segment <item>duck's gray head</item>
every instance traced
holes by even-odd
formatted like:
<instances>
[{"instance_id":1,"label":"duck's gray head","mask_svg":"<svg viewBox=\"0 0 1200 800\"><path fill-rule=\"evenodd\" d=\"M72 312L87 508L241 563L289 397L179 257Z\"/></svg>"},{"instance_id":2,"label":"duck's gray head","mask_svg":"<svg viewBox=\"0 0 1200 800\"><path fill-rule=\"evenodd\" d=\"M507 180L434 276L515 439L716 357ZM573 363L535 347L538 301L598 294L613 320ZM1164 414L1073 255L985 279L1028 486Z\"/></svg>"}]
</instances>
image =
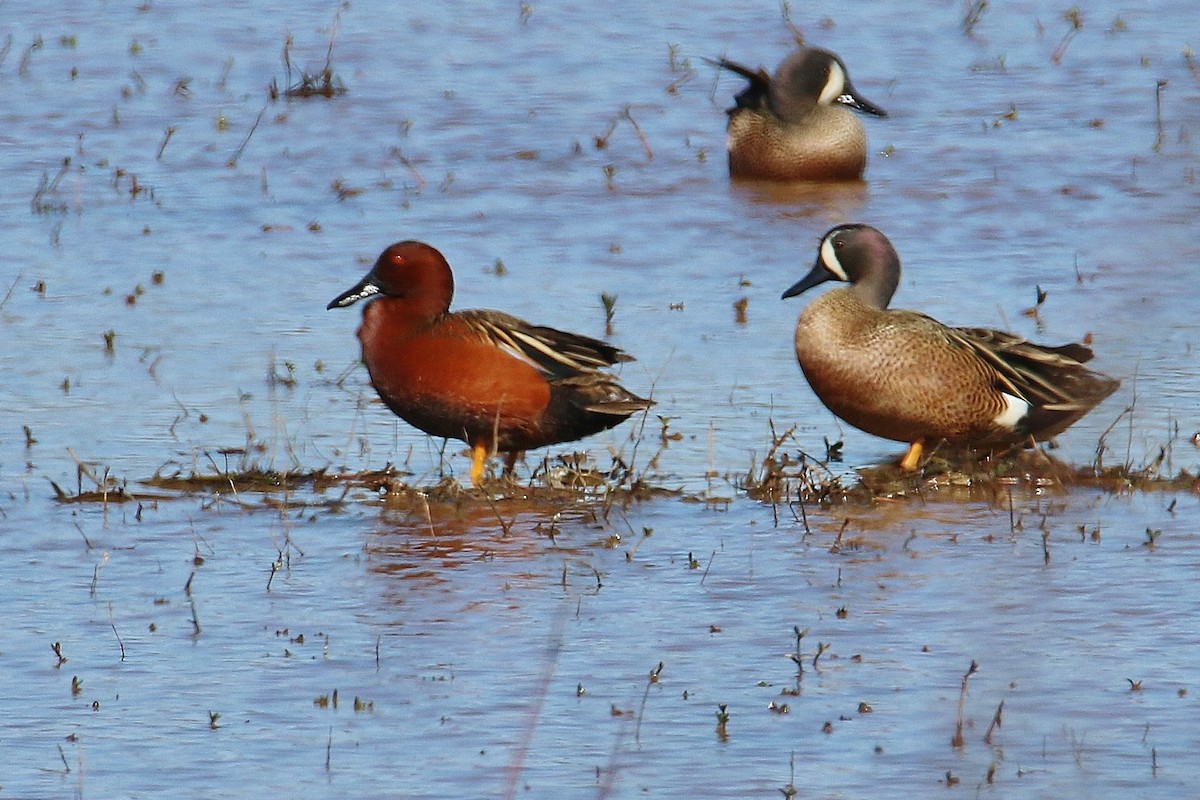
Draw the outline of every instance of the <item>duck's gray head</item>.
<instances>
[{"instance_id":1,"label":"duck's gray head","mask_svg":"<svg viewBox=\"0 0 1200 800\"><path fill-rule=\"evenodd\" d=\"M869 114L886 117L886 111L861 97L852 86L843 62L833 53L823 49L806 47L795 51L779 65L771 81L769 91L769 101L774 112L785 121L798 121L817 107L839 103Z\"/></svg>"},{"instance_id":2,"label":"duck's gray head","mask_svg":"<svg viewBox=\"0 0 1200 800\"><path fill-rule=\"evenodd\" d=\"M900 260L889 239L876 229L866 224L847 224L835 227L825 234L818 249L818 257L811 271L782 295L784 299L798 295L826 281L835 280L850 283L854 292L867 305L881 309L886 308L898 285L900 274Z\"/></svg>"}]
</instances>

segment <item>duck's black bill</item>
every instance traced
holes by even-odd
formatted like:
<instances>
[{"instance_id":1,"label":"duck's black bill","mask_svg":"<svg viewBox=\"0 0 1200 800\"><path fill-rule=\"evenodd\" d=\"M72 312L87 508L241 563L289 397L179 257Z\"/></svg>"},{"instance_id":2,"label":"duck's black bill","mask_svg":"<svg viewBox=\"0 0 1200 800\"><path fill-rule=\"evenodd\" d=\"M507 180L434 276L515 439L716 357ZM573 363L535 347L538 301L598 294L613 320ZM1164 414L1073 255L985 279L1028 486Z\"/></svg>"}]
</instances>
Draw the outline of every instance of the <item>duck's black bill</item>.
<instances>
[{"instance_id":1,"label":"duck's black bill","mask_svg":"<svg viewBox=\"0 0 1200 800\"><path fill-rule=\"evenodd\" d=\"M787 299L799 295L812 288L833 278L829 271L824 268L819 262L806 276L784 292L781 299Z\"/></svg>"},{"instance_id":2,"label":"duck's black bill","mask_svg":"<svg viewBox=\"0 0 1200 800\"><path fill-rule=\"evenodd\" d=\"M372 296L379 293L380 289L372 280L369 274L355 286L333 299L327 306L327 310L349 306L358 301Z\"/></svg>"},{"instance_id":3,"label":"duck's black bill","mask_svg":"<svg viewBox=\"0 0 1200 800\"><path fill-rule=\"evenodd\" d=\"M888 115L886 111L880 107L868 101L848 86L844 93L835 98L837 102L864 113L880 117L887 117Z\"/></svg>"}]
</instances>

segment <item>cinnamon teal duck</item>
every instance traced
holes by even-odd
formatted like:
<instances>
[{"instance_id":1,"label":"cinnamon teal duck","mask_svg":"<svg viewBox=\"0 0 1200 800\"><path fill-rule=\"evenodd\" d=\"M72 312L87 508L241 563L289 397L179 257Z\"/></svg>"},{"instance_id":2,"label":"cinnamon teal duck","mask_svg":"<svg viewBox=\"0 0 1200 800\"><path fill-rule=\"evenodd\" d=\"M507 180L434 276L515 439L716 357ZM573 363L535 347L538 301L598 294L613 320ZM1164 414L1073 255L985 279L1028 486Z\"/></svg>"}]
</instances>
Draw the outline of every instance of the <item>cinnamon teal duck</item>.
<instances>
[{"instance_id":1,"label":"cinnamon teal duck","mask_svg":"<svg viewBox=\"0 0 1200 800\"><path fill-rule=\"evenodd\" d=\"M777 181L840 181L861 179L867 159L867 140L862 124L848 108L884 118L887 112L864 99L852 86L843 62L833 53L819 48L804 47L789 55L771 76L761 67L756 71L721 57L716 64L746 78L750 84L735 97L735 106L728 111L728 160L731 177Z\"/></svg>"},{"instance_id":2,"label":"cinnamon teal duck","mask_svg":"<svg viewBox=\"0 0 1200 800\"><path fill-rule=\"evenodd\" d=\"M1009 446L1052 438L1069 427L1117 389L1119 381L1084 368L1093 351L1080 344L1044 347L1012 334L988 329L949 327L918 312L887 309L900 279L901 265L895 249L882 233L869 225L853 224L835 227L823 237L813 270L782 294L786 300L830 280L851 284L829 291L809 304L800 315L795 332L795 351L800 365L815 394L837 417L870 434L910 444L900 466L909 472L917 467L924 445L944 441L961 447Z\"/></svg>"},{"instance_id":3,"label":"cinnamon teal duck","mask_svg":"<svg viewBox=\"0 0 1200 800\"><path fill-rule=\"evenodd\" d=\"M371 382L386 406L408 423L430 435L466 441L472 451L470 478L478 486L488 457L497 452L508 453L506 467L510 472L519 454L525 450L578 439L611 428L654 403L630 393L600 369L634 359L621 350L597 339L536 325L498 311L482 310L449 311L454 286L451 268L439 250L419 241L403 241L385 248L366 277L328 304L327 309L345 307L361 300L366 302L358 335Z\"/></svg>"}]
</instances>

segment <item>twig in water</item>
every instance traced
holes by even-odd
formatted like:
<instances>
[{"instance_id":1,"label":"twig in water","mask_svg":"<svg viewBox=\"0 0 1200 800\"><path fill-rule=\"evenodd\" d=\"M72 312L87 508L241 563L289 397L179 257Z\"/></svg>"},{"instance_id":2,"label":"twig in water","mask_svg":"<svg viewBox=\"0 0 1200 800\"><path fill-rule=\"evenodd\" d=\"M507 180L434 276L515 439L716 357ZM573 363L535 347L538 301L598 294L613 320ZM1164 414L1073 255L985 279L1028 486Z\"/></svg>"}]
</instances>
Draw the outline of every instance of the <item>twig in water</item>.
<instances>
[{"instance_id":1,"label":"twig in water","mask_svg":"<svg viewBox=\"0 0 1200 800\"><path fill-rule=\"evenodd\" d=\"M508 537L511 532L511 528L515 521L505 521L500 512L495 502L494 498L490 492L486 492L484 496L501 526L503 536Z\"/></svg>"},{"instance_id":2,"label":"twig in water","mask_svg":"<svg viewBox=\"0 0 1200 800\"><path fill-rule=\"evenodd\" d=\"M818 647L817 652L814 656L812 663L813 669L819 672L818 661L822 654L828 650L831 645L828 643L818 642Z\"/></svg>"},{"instance_id":3,"label":"twig in water","mask_svg":"<svg viewBox=\"0 0 1200 800\"><path fill-rule=\"evenodd\" d=\"M789 783L780 790L786 800L791 800L799 793L795 786L795 751L792 749L789 763L790 765L790 774Z\"/></svg>"},{"instance_id":4,"label":"twig in water","mask_svg":"<svg viewBox=\"0 0 1200 800\"><path fill-rule=\"evenodd\" d=\"M270 571L266 589L267 593L270 593L274 576L283 566L283 554L282 550L279 550L277 559L273 561L270 567Z\"/></svg>"},{"instance_id":5,"label":"twig in water","mask_svg":"<svg viewBox=\"0 0 1200 800\"><path fill-rule=\"evenodd\" d=\"M328 81L332 75L332 54L337 35L340 27L340 10L335 13L333 23L331 27L330 39L327 50L327 57L323 73Z\"/></svg>"},{"instance_id":6,"label":"twig in water","mask_svg":"<svg viewBox=\"0 0 1200 800\"><path fill-rule=\"evenodd\" d=\"M419 193L426 186L426 181L421 173L409 158L401 153L397 147L395 154L400 163L405 166L417 181L416 191Z\"/></svg>"},{"instance_id":7,"label":"twig in water","mask_svg":"<svg viewBox=\"0 0 1200 800\"><path fill-rule=\"evenodd\" d=\"M199 622L194 595L191 590L193 580L196 574L194 569L190 574L185 586L185 593L189 600L190 606L192 612L193 636L199 636L201 632L201 626Z\"/></svg>"},{"instance_id":8,"label":"twig in water","mask_svg":"<svg viewBox=\"0 0 1200 800\"><path fill-rule=\"evenodd\" d=\"M1133 386L1132 398L1128 407L1129 413L1129 418L1127 428L1126 458L1125 465L1127 475L1132 468L1132 455L1131 457L1134 422L1134 414L1138 399L1137 382L1140 366L1140 360L1136 363L1132 380Z\"/></svg>"},{"instance_id":9,"label":"twig in water","mask_svg":"<svg viewBox=\"0 0 1200 800\"><path fill-rule=\"evenodd\" d=\"M86 548L90 551L93 547L93 545L88 537L84 532L81 526L76 521L75 526L80 533L84 540ZM61 488L57 491L61 492Z\"/></svg>"},{"instance_id":10,"label":"twig in water","mask_svg":"<svg viewBox=\"0 0 1200 800\"><path fill-rule=\"evenodd\" d=\"M1156 127L1157 133L1155 142L1152 149L1156 154L1160 152L1165 139L1165 133L1162 118L1162 103L1161 101L1163 89L1169 84L1166 80L1159 79L1156 84L1155 103L1156 101Z\"/></svg>"},{"instance_id":11,"label":"twig in water","mask_svg":"<svg viewBox=\"0 0 1200 800\"><path fill-rule=\"evenodd\" d=\"M658 683L660 674L664 668L664 664L660 661L657 666L649 672L647 681L635 725L635 742L640 743L640 728L651 685Z\"/></svg>"},{"instance_id":12,"label":"twig in water","mask_svg":"<svg viewBox=\"0 0 1200 800\"><path fill-rule=\"evenodd\" d=\"M601 134L594 137L594 145L597 150L602 150L607 148L609 139L615 130L619 122L620 117L618 116L611 121L607 129Z\"/></svg>"},{"instance_id":13,"label":"twig in water","mask_svg":"<svg viewBox=\"0 0 1200 800\"><path fill-rule=\"evenodd\" d=\"M995 729L1002 727L1002 714L1004 707L1004 701L1001 700L983 739L984 742L990 746L992 743L992 734Z\"/></svg>"},{"instance_id":14,"label":"twig in water","mask_svg":"<svg viewBox=\"0 0 1200 800\"><path fill-rule=\"evenodd\" d=\"M630 122L633 127L646 155L648 160L653 160L654 154L643 131L640 126L632 116L629 106L625 106L621 116Z\"/></svg>"},{"instance_id":15,"label":"twig in water","mask_svg":"<svg viewBox=\"0 0 1200 800\"><path fill-rule=\"evenodd\" d=\"M799 694L800 685L804 674L802 648L802 639L808 633L807 629L801 630L798 626L794 626L793 630L796 642L795 651L789 656L797 666L796 687L796 693Z\"/></svg>"},{"instance_id":16,"label":"twig in water","mask_svg":"<svg viewBox=\"0 0 1200 800\"><path fill-rule=\"evenodd\" d=\"M959 698L955 733L952 739L952 746L956 748L961 748L964 744L964 735L963 737L965 699L968 689L968 684L970 677L978 671L978 661L972 660L969 668L962 678Z\"/></svg>"},{"instance_id":17,"label":"twig in water","mask_svg":"<svg viewBox=\"0 0 1200 800\"><path fill-rule=\"evenodd\" d=\"M962 23L963 32L969 37L973 37L975 28L988 6L988 0L965 0L964 5L964 17Z\"/></svg>"},{"instance_id":18,"label":"twig in water","mask_svg":"<svg viewBox=\"0 0 1200 800\"><path fill-rule=\"evenodd\" d=\"M712 563L715 557L716 552L715 548L710 555L710 559L706 565L700 584L703 585L709 571Z\"/></svg>"},{"instance_id":19,"label":"twig in water","mask_svg":"<svg viewBox=\"0 0 1200 800\"><path fill-rule=\"evenodd\" d=\"M113 613L113 604L110 602L108 606L110 621L110 625L118 642L121 655L120 661L124 663L126 654L123 642L116 628Z\"/></svg>"},{"instance_id":20,"label":"twig in water","mask_svg":"<svg viewBox=\"0 0 1200 800\"><path fill-rule=\"evenodd\" d=\"M829 550L829 552L835 554L840 553L844 534L850 523L850 518L845 518L841 527L834 541Z\"/></svg>"},{"instance_id":21,"label":"twig in water","mask_svg":"<svg viewBox=\"0 0 1200 800\"><path fill-rule=\"evenodd\" d=\"M1136 392L1134 401L1115 417L1112 422L1101 434L1097 442L1096 453L1093 465L1093 472L1098 475L1104 470L1103 463L1103 455L1107 448L1106 438L1126 416L1132 417L1136 401ZM1127 444L1126 462L1124 466L1124 471L1127 476L1133 465L1129 462L1131 446L1131 440Z\"/></svg>"},{"instance_id":22,"label":"twig in water","mask_svg":"<svg viewBox=\"0 0 1200 800\"><path fill-rule=\"evenodd\" d=\"M1082 27L1082 17L1078 6L1074 6L1063 13L1063 18L1072 25L1052 55L1052 62L1057 65L1061 63L1063 56L1068 45Z\"/></svg>"},{"instance_id":23,"label":"twig in water","mask_svg":"<svg viewBox=\"0 0 1200 800\"><path fill-rule=\"evenodd\" d=\"M21 59L18 69L18 75L25 76L28 72L33 52L43 49L44 41L40 33L24 52Z\"/></svg>"},{"instance_id":24,"label":"twig in water","mask_svg":"<svg viewBox=\"0 0 1200 800\"><path fill-rule=\"evenodd\" d=\"M0 308L1 310L11 297L15 289L16 285L20 282L23 277L23 273L18 273L11 284L2 300L0 300Z\"/></svg>"},{"instance_id":25,"label":"twig in water","mask_svg":"<svg viewBox=\"0 0 1200 800\"><path fill-rule=\"evenodd\" d=\"M166 147L168 143L176 131L178 129L174 126L170 126L165 129L165 135L156 154L156 160L161 160Z\"/></svg>"},{"instance_id":26,"label":"twig in water","mask_svg":"<svg viewBox=\"0 0 1200 800\"><path fill-rule=\"evenodd\" d=\"M643 483L649 467L640 475L634 475L634 471L638 450L644 436L650 410L649 407L642 411L641 418L636 434L631 434L633 444L629 460L629 465L618 483L617 487L607 487L601 508L601 517L607 524L617 494L614 490L629 480L629 490L635 494ZM655 394L656 380L651 385L648 399L653 401ZM651 465L655 459L651 459Z\"/></svg>"},{"instance_id":27,"label":"twig in water","mask_svg":"<svg viewBox=\"0 0 1200 800\"><path fill-rule=\"evenodd\" d=\"M108 559L108 555L106 552L97 563L94 568L93 578L89 588L89 596L95 597L98 585L99 573L101 569L106 563Z\"/></svg>"},{"instance_id":28,"label":"twig in water","mask_svg":"<svg viewBox=\"0 0 1200 800\"><path fill-rule=\"evenodd\" d=\"M806 511L806 504L803 495L803 488L797 483L797 490L796 505L799 505L800 511L800 515L799 520L802 524L804 529L804 537L810 536L811 531ZM794 504L788 503L790 509L792 510L793 516L795 518Z\"/></svg>"},{"instance_id":29,"label":"twig in water","mask_svg":"<svg viewBox=\"0 0 1200 800\"><path fill-rule=\"evenodd\" d=\"M237 163L248 144L251 137L257 129L266 110L265 104L264 107L259 113L244 140L226 164L226 167L232 168L236 167Z\"/></svg>"}]
</instances>

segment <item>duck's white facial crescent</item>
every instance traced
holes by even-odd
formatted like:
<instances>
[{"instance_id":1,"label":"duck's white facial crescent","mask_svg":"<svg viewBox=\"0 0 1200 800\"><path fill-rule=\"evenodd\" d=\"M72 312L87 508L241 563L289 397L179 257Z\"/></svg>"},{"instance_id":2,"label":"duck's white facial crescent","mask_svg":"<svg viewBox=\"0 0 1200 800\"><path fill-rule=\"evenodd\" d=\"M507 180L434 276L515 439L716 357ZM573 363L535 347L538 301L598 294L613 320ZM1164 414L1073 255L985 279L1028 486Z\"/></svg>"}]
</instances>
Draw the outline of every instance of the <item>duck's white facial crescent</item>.
<instances>
[{"instance_id":1,"label":"duck's white facial crescent","mask_svg":"<svg viewBox=\"0 0 1200 800\"><path fill-rule=\"evenodd\" d=\"M830 105L836 101L843 95L846 82L845 72L837 61L833 61L830 65L829 74L825 85L818 99L818 105Z\"/></svg>"},{"instance_id":2,"label":"duck's white facial crescent","mask_svg":"<svg viewBox=\"0 0 1200 800\"><path fill-rule=\"evenodd\" d=\"M849 282L849 278L837 257L833 244L833 237L829 236L823 241L820 247L820 258L822 263L837 279L845 282Z\"/></svg>"}]
</instances>

